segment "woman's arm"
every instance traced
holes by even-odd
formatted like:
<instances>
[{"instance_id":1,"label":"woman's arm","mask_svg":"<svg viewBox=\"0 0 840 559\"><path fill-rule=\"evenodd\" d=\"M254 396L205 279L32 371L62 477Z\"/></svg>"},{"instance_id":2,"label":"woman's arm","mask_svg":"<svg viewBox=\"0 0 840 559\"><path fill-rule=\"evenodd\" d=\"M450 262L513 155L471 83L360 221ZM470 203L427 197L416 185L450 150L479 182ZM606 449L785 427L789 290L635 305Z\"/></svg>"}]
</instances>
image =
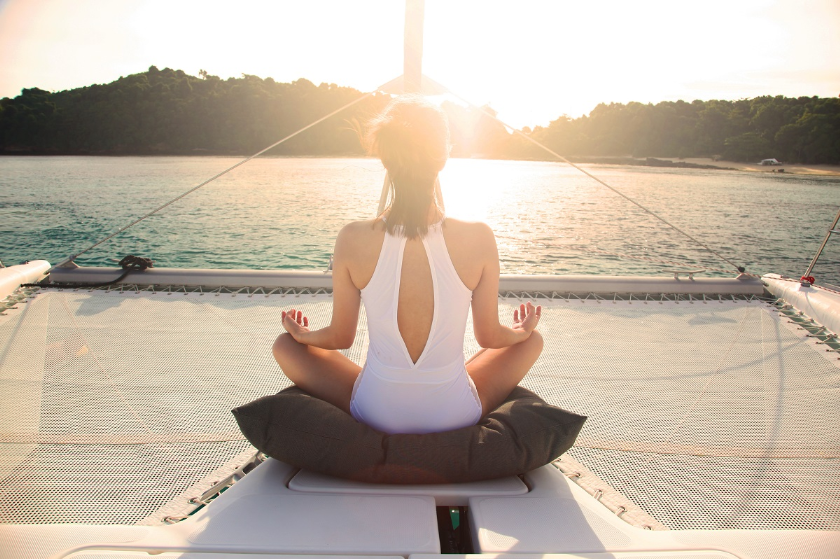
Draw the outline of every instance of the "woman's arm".
<instances>
[{"instance_id":1,"label":"woman's arm","mask_svg":"<svg viewBox=\"0 0 840 559\"><path fill-rule=\"evenodd\" d=\"M514 310L513 329L499 324L498 295L500 270L498 252L493 231L487 226L481 223L482 227L478 241L478 253L483 262L482 275L476 288L473 292L472 307L474 332L477 343L484 348L501 348L510 346L528 339L538 323L541 315L541 306L534 307L530 301Z\"/></svg>"},{"instance_id":2,"label":"woman's arm","mask_svg":"<svg viewBox=\"0 0 840 559\"><path fill-rule=\"evenodd\" d=\"M325 349L345 349L351 347L354 341L357 329L360 305L360 293L351 280L348 263L353 257L352 232L345 226L339 233L335 244L332 279L333 283L333 311L330 325L324 328L312 331L308 330L308 318L298 311L292 310L282 313L282 324L297 342Z\"/></svg>"}]
</instances>

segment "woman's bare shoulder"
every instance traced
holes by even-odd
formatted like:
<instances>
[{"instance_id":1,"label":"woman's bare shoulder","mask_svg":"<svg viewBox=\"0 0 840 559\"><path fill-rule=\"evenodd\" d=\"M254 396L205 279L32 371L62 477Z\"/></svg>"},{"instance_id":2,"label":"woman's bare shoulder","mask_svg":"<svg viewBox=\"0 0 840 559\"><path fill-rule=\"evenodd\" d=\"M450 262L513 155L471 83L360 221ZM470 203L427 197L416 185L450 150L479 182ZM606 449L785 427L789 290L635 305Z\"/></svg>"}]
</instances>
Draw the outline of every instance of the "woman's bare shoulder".
<instances>
[{"instance_id":1,"label":"woman's bare shoulder","mask_svg":"<svg viewBox=\"0 0 840 559\"><path fill-rule=\"evenodd\" d=\"M470 288L474 288L484 267L498 259L495 236L491 228L486 224L481 222L447 218L444 227L444 236L450 256L465 284ZM472 272L466 270L473 268Z\"/></svg>"},{"instance_id":2,"label":"woman's bare shoulder","mask_svg":"<svg viewBox=\"0 0 840 559\"><path fill-rule=\"evenodd\" d=\"M377 225L381 225L382 223L381 219L376 219L362 220L349 222L343 226L341 231L345 231L351 233L364 233L362 232L378 229Z\"/></svg>"},{"instance_id":3,"label":"woman's bare shoulder","mask_svg":"<svg viewBox=\"0 0 840 559\"><path fill-rule=\"evenodd\" d=\"M445 222L445 228L449 229L456 237L462 240L474 243L483 244L491 243L495 246L495 236L490 226L483 222L477 221L467 221L454 218L447 218Z\"/></svg>"},{"instance_id":4,"label":"woman's bare shoulder","mask_svg":"<svg viewBox=\"0 0 840 559\"><path fill-rule=\"evenodd\" d=\"M384 226L381 221L373 219L346 223L339 232L336 241L335 249L336 257L347 255L351 257L363 256L374 251L378 254L379 248L384 233Z\"/></svg>"},{"instance_id":5,"label":"woman's bare shoulder","mask_svg":"<svg viewBox=\"0 0 840 559\"><path fill-rule=\"evenodd\" d=\"M477 288L484 273L488 266L493 266L498 259L494 235L492 230L486 223L466 221L457 219L447 218L444 224L443 232L450 258L459 276L466 287L473 291Z\"/></svg>"},{"instance_id":6,"label":"woman's bare shoulder","mask_svg":"<svg viewBox=\"0 0 840 559\"><path fill-rule=\"evenodd\" d=\"M354 244L359 243L364 243L376 237L381 235L384 230L381 220L372 219L370 220L365 220L350 222L344 225L338 234L338 241Z\"/></svg>"}]
</instances>

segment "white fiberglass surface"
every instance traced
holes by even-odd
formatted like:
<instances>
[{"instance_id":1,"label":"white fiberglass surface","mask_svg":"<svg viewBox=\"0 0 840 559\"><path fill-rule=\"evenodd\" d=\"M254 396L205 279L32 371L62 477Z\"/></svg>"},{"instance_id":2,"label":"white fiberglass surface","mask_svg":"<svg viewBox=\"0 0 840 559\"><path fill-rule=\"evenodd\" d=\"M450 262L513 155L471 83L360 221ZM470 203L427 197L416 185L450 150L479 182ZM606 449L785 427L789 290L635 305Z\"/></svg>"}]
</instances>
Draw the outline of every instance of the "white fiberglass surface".
<instances>
[{"instance_id":1,"label":"white fiberglass surface","mask_svg":"<svg viewBox=\"0 0 840 559\"><path fill-rule=\"evenodd\" d=\"M669 529L840 529L840 443L835 424L840 408L840 370L837 359L766 303L758 300L672 302L546 299L540 328L546 340L544 352L522 384L555 404L590 417L570 455ZM279 311L293 306L309 315L314 328L328 323L332 303L329 294L273 295L76 291L45 290L0 318L0 471L0 523L142 524L181 495L201 494L203 478L248 448L228 410L255 398L279 391L289 384L271 357L270 344L281 331ZM359 362L366 351L366 322L362 315L357 340L346 355ZM499 309L506 322L520 299L503 297ZM479 348L471 336L465 347L467 356Z\"/></svg>"}]
</instances>

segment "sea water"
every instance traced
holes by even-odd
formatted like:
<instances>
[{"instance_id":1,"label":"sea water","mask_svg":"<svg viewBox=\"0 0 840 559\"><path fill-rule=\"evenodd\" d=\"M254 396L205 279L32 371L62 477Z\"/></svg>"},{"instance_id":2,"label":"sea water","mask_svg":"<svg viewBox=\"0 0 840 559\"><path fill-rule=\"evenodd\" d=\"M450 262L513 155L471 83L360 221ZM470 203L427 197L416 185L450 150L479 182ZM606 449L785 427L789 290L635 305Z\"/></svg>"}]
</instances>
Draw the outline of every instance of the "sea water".
<instances>
[{"instance_id":1,"label":"sea water","mask_svg":"<svg viewBox=\"0 0 840 559\"><path fill-rule=\"evenodd\" d=\"M733 263L757 274L775 272L797 277L804 273L840 206L840 178L734 171L587 165L586 169L637 202L640 207L563 163L451 159L440 177L448 216L487 222L496 232L502 272L525 274L578 274L659 275L704 269L707 276L732 276ZM156 267L284 269L326 270L338 230L348 221L372 218L378 205L385 171L377 160L365 158L263 158L250 161L79 257L80 265L112 266L127 253L152 258ZM239 161L228 157L30 157L0 156L0 259L6 266L35 258L57 262L84 249ZM840 236L831 241L812 274L825 283L840 283ZM655 213L720 255L716 255L645 210Z\"/></svg>"}]
</instances>

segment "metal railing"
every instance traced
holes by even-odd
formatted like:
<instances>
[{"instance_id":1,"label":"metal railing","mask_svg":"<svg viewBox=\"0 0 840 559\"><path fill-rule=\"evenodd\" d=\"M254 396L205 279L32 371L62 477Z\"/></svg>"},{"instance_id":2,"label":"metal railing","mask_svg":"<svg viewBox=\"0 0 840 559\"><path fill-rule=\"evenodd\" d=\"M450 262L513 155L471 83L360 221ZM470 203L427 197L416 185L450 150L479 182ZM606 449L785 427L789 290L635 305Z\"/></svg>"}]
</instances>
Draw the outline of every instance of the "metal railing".
<instances>
[{"instance_id":1,"label":"metal railing","mask_svg":"<svg viewBox=\"0 0 840 559\"><path fill-rule=\"evenodd\" d=\"M800 281L803 286L811 286L814 282L814 278L810 275L827 243L832 234L840 232L837 228L838 221L840 221L840 209L838 212L832 224L827 231L826 235L820 247L811 262L805 274L801 277Z\"/></svg>"}]
</instances>

